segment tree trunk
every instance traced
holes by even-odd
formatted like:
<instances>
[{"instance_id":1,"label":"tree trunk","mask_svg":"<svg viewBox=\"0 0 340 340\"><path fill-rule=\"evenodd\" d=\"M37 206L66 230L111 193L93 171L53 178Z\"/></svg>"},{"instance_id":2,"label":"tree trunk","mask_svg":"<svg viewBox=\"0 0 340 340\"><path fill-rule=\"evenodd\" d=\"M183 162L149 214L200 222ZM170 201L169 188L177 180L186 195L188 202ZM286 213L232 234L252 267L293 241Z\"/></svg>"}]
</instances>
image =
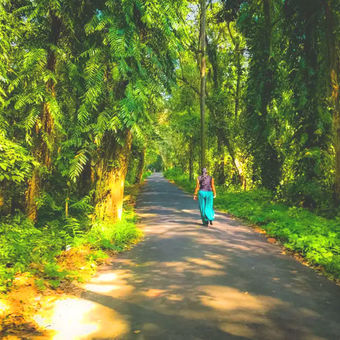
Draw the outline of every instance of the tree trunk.
<instances>
[{"instance_id":1,"label":"tree trunk","mask_svg":"<svg viewBox=\"0 0 340 340\"><path fill-rule=\"evenodd\" d=\"M205 125L205 99L206 95L205 91L206 85L206 29L206 0L200 0L200 85L200 107L201 129L201 168L206 166L206 146Z\"/></svg>"},{"instance_id":2,"label":"tree trunk","mask_svg":"<svg viewBox=\"0 0 340 340\"><path fill-rule=\"evenodd\" d=\"M258 118L261 120L260 139L263 146L261 152L256 156L259 158L260 174L263 186L270 189L274 189L279 182L281 171L281 166L277 151L268 140L267 118L268 114L268 107L272 100L274 90L276 86L275 79L275 67L272 55L273 34L272 29L272 0L263 0L263 10L265 22L263 33L265 37L263 48L263 73L264 83L261 92L261 110L262 116Z\"/></svg>"},{"instance_id":3,"label":"tree trunk","mask_svg":"<svg viewBox=\"0 0 340 340\"><path fill-rule=\"evenodd\" d=\"M235 95L235 109L234 113L236 119L237 118L239 109L239 103L240 83L242 71L241 66L240 45L239 41L238 41L235 46L235 49L237 61L236 60L237 66L237 79Z\"/></svg>"},{"instance_id":4,"label":"tree trunk","mask_svg":"<svg viewBox=\"0 0 340 340\"><path fill-rule=\"evenodd\" d=\"M215 165L216 173L216 181L218 185L223 185L225 181L224 161L224 146L223 139L218 129L217 131L217 156Z\"/></svg>"},{"instance_id":5,"label":"tree trunk","mask_svg":"<svg viewBox=\"0 0 340 340\"><path fill-rule=\"evenodd\" d=\"M52 157L52 148L54 145L54 120L50 108L49 103L43 102L40 120L40 125L38 121L35 126L35 140L33 148L33 154L35 158L42 166L46 166L49 171L51 167ZM37 205L36 201L39 196L41 187L41 177L39 167L38 167L33 170L32 178L28 181L28 188L26 194L26 207L28 218L35 222L37 218ZM53 11L49 10L49 16L51 23L51 30L49 39L49 43L55 46L57 43L60 35L61 23L60 18L55 15ZM53 73L55 72L56 62L56 57L54 51L49 46L48 50L47 61L47 69ZM55 98L56 96L54 80L49 79L46 84L46 92ZM47 136L48 141L45 140Z\"/></svg>"},{"instance_id":6,"label":"tree trunk","mask_svg":"<svg viewBox=\"0 0 340 340\"><path fill-rule=\"evenodd\" d=\"M117 143L111 145L113 137L111 136L108 137L108 142L103 144L103 151L98 153L102 156L101 157L97 166L96 179L95 208L95 217L106 221L115 222L121 219L123 209L124 185L128 167L128 162L132 139L130 130L124 132L125 136L124 137L125 142L123 146Z\"/></svg>"},{"instance_id":7,"label":"tree trunk","mask_svg":"<svg viewBox=\"0 0 340 340\"><path fill-rule=\"evenodd\" d=\"M340 66L340 56L338 50L340 42L335 33L334 33L336 25L333 12L334 0L329 0L325 2L327 29L327 39L328 49L329 65L330 79L331 99L333 118L333 124L334 142L333 142L335 153L335 197L337 202L340 202L340 97L339 90L340 82L339 84Z\"/></svg>"},{"instance_id":8,"label":"tree trunk","mask_svg":"<svg viewBox=\"0 0 340 340\"><path fill-rule=\"evenodd\" d=\"M335 197L337 202L339 203L340 201L340 107L339 102L338 104L334 106L333 117L334 142L335 156Z\"/></svg>"},{"instance_id":9,"label":"tree trunk","mask_svg":"<svg viewBox=\"0 0 340 340\"><path fill-rule=\"evenodd\" d=\"M235 94L235 107L234 112L235 118L237 118L239 109L239 100L240 84L242 72L241 65L241 57L240 42L238 37L233 37L230 27L230 22L228 22L227 26L229 34L230 37L234 45L234 51L236 55L237 78L237 80Z\"/></svg>"},{"instance_id":10,"label":"tree trunk","mask_svg":"<svg viewBox=\"0 0 340 340\"><path fill-rule=\"evenodd\" d=\"M191 137L189 144L189 180L192 181L193 179L193 147L194 147L193 143L193 139Z\"/></svg>"},{"instance_id":11,"label":"tree trunk","mask_svg":"<svg viewBox=\"0 0 340 340\"><path fill-rule=\"evenodd\" d=\"M36 221L37 217L37 208L36 199L38 198L40 191L40 180L39 169L36 167L33 171L32 177L29 181L28 185L28 189L26 193L26 203L27 215L30 220L35 221Z\"/></svg>"},{"instance_id":12,"label":"tree trunk","mask_svg":"<svg viewBox=\"0 0 340 340\"><path fill-rule=\"evenodd\" d=\"M0 188L0 215L5 215L5 211L4 213L5 207L5 203L4 192L5 192L1 186Z\"/></svg>"},{"instance_id":13,"label":"tree trunk","mask_svg":"<svg viewBox=\"0 0 340 340\"><path fill-rule=\"evenodd\" d=\"M263 0L263 8L265 21L265 25L267 32L266 41L267 47L268 59L270 58L272 51L272 17L271 13L272 9L272 0Z\"/></svg>"},{"instance_id":14,"label":"tree trunk","mask_svg":"<svg viewBox=\"0 0 340 340\"><path fill-rule=\"evenodd\" d=\"M139 154L139 160L137 172L136 177L136 183L140 184L142 181L143 174L144 170L145 162L145 156L146 150L144 147L143 149Z\"/></svg>"},{"instance_id":15,"label":"tree trunk","mask_svg":"<svg viewBox=\"0 0 340 340\"><path fill-rule=\"evenodd\" d=\"M226 139L226 143L225 143L227 147L229 155L231 156L232 162L235 170L236 170L239 182L239 183L243 183L242 175L241 172L236 163L236 160L234 151L228 139Z\"/></svg>"}]
</instances>

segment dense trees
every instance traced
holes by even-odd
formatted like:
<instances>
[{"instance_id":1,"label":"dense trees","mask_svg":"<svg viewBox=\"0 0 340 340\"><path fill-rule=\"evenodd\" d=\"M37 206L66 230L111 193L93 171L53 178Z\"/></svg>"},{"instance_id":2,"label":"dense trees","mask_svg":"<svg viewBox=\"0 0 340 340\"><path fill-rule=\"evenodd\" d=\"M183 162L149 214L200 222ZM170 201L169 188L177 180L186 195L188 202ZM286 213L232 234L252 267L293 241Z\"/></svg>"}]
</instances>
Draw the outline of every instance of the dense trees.
<instances>
[{"instance_id":1,"label":"dense trees","mask_svg":"<svg viewBox=\"0 0 340 340\"><path fill-rule=\"evenodd\" d=\"M335 1L309 1L233 0L207 3L207 83L206 87L208 116L207 162L218 183L233 186L248 188L263 186L277 193L277 198L292 203L334 214L339 196L339 122L338 118L339 100L338 82L339 66L339 4ZM181 52L180 66L177 72L178 82L173 92L182 92L169 100L169 110L191 112L198 120L197 95L203 92L198 87L200 72L188 69L188 64L195 65L200 48L196 42L199 35L199 7L191 6L192 11L186 26L190 41L185 52ZM189 93L197 100L188 106L187 98L180 106L178 100ZM199 155L197 147L193 156L198 162ZM192 157L187 151L183 156L187 160ZM182 170L189 170L185 162ZM179 167L181 161L174 161ZM191 136L184 131L183 135Z\"/></svg>"},{"instance_id":2,"label":"dense trees","mask_svg":"<svg viewBox=\"0 0 340 340\"><path fill-rule=\"evenodd\" d=\"M340 20L340 5L334 1L326 1L324 4L325 16L326 26L327 24L326 33L326 38L328 50L328 62L330 85L330 101L331 111L333 118L335 161L335 188L336 200L340 202L340 96L339 92L340 62Z\"/></svg>"},{"instance_id":3,"label":"dense trees","mask_svg":"<svg viewBox=\"0 0 340 340\"><path fill-rule=\"evenodd\" d=\"M123 250L126 245L140 237L131 209L122 217L125 184L140 183L147 163L154 163L160 170L161 162L156 150L157 129L154 122L166 95L175 81L175 70L178 65L178 51L180 47L180 27L176 27L178 15L188 7L184 1L111 0L87 1L52 0L54 1L6 0L0 2L0 271L0 290L5 290L17 272L29 270L49 280L53 288L66 276L73 278L77 274L64 271L58 265L58 255L67 249L85 246L96 248Z\"/></svg>"},{"instance_id":4,"label":"dense trees","mask_svg":"<svg viewBox=\"0 0 340 340\"><path fill-rule=\"evenodd\" d=\"M201 168L206 166L206 137L205 120L206 84L206 5L206 0L200 0L200 24L199 47L199 52L200 58L199 62L200 66L200 108L201 130L200 134L201 138L201 151L200 162Z\"/></svg>"},{"instance_id":5,"label":"dense trees","mask_svg":"<svg viewBox=\"0 0 340 340\"><path fill-rule=\"evenodd\" d=\"M87 195L91 196L94 208L93 218L116 220L121 217L125 177L127 173L132 141L144 133L142 125L150 124L152 118L147 113L173 80L172 76L176 61L177 39L172 28L177 11L181 11L182 4L159 1L150 2L141 0L84 2L80 1L42 1L27 1L2 2L1 7L1 62L1 148L5 151L2 155L1 196L6 196L6 202L2 199L2 211L5 215L17 207L26 212L27 216L36 223L44 213L50 214L54 207L64 207L63 215L70 216L70 204ZM136 181L140 181L144 166L145 142L140 147L140 161L135 176ZM9 161L9 154L18 153L17 157ZM10 202L14 195L17 202ZM16 190L20 185L20 195Z\"/></svg>"},{"instance_id":6,"label":"dense trees","mask_svg":"<svg viewBox=\"0 0 340 340\"><path fill-rule=\"evenodd\" d=\"M316 208L325 213L334 213L340 198L340 108L339 82L340 64L340 4L334 0L287 0L169 1L157 0L49 1L3 0L0 5L0 208L2 219L28 218L38 227L52 223L61 227L77 223L89 229L96 220L115 222L121 218L124 188L124 183L140 182L145 168L159 169L177 166L193 178L200 165L206 164L220 185L246 190L262 186L276 193L276 197L293 204Z\"/></svg>"}]
</instances>

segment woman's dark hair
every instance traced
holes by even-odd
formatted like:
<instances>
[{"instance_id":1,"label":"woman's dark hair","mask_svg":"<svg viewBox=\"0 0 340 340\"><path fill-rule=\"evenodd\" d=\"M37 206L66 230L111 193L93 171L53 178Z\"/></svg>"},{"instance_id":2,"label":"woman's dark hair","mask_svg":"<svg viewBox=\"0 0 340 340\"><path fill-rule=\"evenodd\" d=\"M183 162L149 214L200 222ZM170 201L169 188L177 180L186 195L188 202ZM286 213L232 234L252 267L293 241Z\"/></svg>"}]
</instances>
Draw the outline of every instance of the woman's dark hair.
<instances>
[{"instance_id":1,"label":"woman's dark hair","mask_svg":"<svg viewBox=\"0 0 340 340\"><path fill-rule=\"evenodd\" d=\"M202 168L201 173L201 175L205 177L206 175L207 177L207 170L204 166L204 168Z\"/></svg>"}]
</instances>

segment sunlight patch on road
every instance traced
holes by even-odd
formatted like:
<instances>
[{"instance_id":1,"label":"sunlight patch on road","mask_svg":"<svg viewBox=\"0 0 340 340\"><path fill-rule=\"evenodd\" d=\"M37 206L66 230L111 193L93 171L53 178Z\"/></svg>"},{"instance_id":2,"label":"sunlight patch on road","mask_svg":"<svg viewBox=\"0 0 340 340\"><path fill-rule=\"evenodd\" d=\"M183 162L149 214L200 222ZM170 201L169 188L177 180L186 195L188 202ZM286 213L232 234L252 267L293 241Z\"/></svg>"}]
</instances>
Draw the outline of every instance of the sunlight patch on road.
<instances>
[{"instance_id":1,"label":"sunlight patch on road","mask_svg":"<svg viewBox=\"0 0 340 340\"><path fill-rule=\"evenodd\" d=\"M206 268L194 268L190 271L192 272L199 275L203 277L208 277L225 276L226 274L226 272L222 270L218 270Z\"/></svg>"},{"instance_id":2,"label":"sunlight patch on road","mask_svg":"<svg viewBox=\"0 0 340 340\"><path fill-rule=\"evenodd\" d=\"M196 237L195 242L200 245L217 246L224 246L226 245L226 241L225 240L209 237L203 238L205 237Z\"/></svg>"},{"instance_id":3,"label":"sunlight patch on road","mask_svg":"<svg viewBox=\"0 0 340 340\"><path fill-rule=\"evenodd\" d=\"M247 291L241 291L237 289L229 287L212 285L210 286L201 286L197 288L201 293L200 298L202 305L211 308L216 316L218 315L220 329L233 335L251 338L255 337L260 326L261 332L267 336L280 336L275 333L275 325L269 316L272 310L289 308L289 304L277 298L268 296L257 296L249 294Z\"/></svg>"},{"instance_id":4,"label":"sunlight patch on road","mask_svg":"<svg viewBox=\"0 0 340 340\"><path fill-rule=\"evenodd\" d=\"M245 291L243 292L237 289L229 287L223 286L201 286L197 289L203 293L200 297L202 304L221 311L248 310L267 312L274 306L283 306L287 304L276 298L268 296L256 296L249 294Z\"/></svg>"},{"instance_id":5,"label":"sunlight patch on road","mask_svg":"<svg viewBox=\"0 0 340 340\"><path fill-rule=\"evenodd\" d=\"M180 274L184 274L189 272L197 274L203 277L208 277L225 275L225 271L224 271L223 267L218 264L211 261L197 258L186 258L186 261L167 262L163 262L163 266L167 271L171 271L176 275ZM156 270L161 274L164 270L163 268L159 269Z\"/></svg>"},{"instance_id":6,"label":"sunlight patch on road","mask_svg":"<svg viewBox=\"0 0 340 340\"><path fill-rule=\"evenodd\" d=\"M256 332L255 332L248 326L244 324L238 323L224 323L220 325L220 329L230 334L235 336L244 337L249 339L256 338Z\"/></svg>"},{"instance_id":7,"label":"sunlight patch on road","mask_svg":"<svg viewBox=\"0 0 340 340\"><path fill-rule=\"evenodd\" d=\"M105 273L101 274L97 277L93 278L92 281L99 282L110 282L116 279L117 279L117 275L118 274L110 272L112 273Z\"/></svg>"},{"instance_id":8,"label":"sunlight patch on road","mask_svg":"<svg viewBox=\"0 0 340 340\"><path fill-rule=\"evenodd\" d=\"M117 337L129 331L128 323L118 313L111 309L94 302L74 297L68 297L56 301L46 310L42 310L33 317L40 327L53 331L55 334L52 338L53 340L78 339L89 339L101 337Z\"/></svg>"},{"instance_id":9,"label":"sunlight patch on road","mask_svg":"<svg viewBox=\"0 0 340 340\"><path fill-rule=\"evenodd\" d=\"M163 289L149 289L145 291L140 292L142 293L141 294L149 298L155 298L164 295L167 291Z\"/></svg>"},{"instance_id":10,"label":"sunlight patch on road","mask_svg":"<svg viewBox=\"0 0 340 340\"><path fill-rule=\"evenodd\" d=\"M217 322L217 327L221 330L231 335L252 339L261 337L266 338L281 339L283 334L279 334L275 322L271 316L273 312L279 309L283 310L291 308L289 304L279 299L268 296L255 296L250 294L246 291L242 291L230 287L214 285L199 286L195 289L195 293L200 301L202 306L206 308L200 309L184 308L180 310L178 314L184 318L188 318L198 320L209 320L212 322ZM289 327L294 329L294 324Z\"/></svg>"},{"instance_id":11,"label":"sunlight patch on road","mask_svg":"<svg viewBox=\"0 0 340 340\"><path fill-rule=\"evenodd\" d=\"M182 261L173 261L169 262L163 262L162 264L163 268L159 268L162 272L166 267L168 271L169 269L177 273L180 273L185 272L191 269L192 268L192 264Z\"/></svg>"},{"instance_id":12,"label":"sunlight patch on road","mask_svg":"<svg viewBox=\"0 0 340 340\"><path fill-rule=\"evenodd\" d=\"M136 263L135 266L142 267L149 267L157 265L158 262L156 261L144 261L146 262Z\"/></svg>"},{"instance_id":13,"label":"sunlight patch on road","mask_svg":"<svg viewBox=\"0 0 340 340\"><path fill-rule=\"evenodd\" d=\"M103 294L110 297L119 298L124 298L132 294L135 289L135 287L127 282L128 279L131 278L131 272L127 270L116 270L108 273L104 273L94 277L87 283L81 286L87 291Z\"/></svg>"},{"instance_id":14,"label":"sunlight patch on road","mask_svg":"<svg viewBox=\"0 0 340 340\"><path fill-rule=\"evenodd\" d=\"M177 294L167 294L166 297L167 300L174 302L179 302L183 300L185 298L181 295Z\"/></svg>"},{"instance_id":15,"label":"sunlight patch on road","mask_svg":"<svg viewBox=\"0 0 340 340\"><path fill-rule=\"evenodd\" d=\"M227 259L227 256L219 254L209 253L204 255L206 256L205 257L210 259L214 261L222 261L224 264Z\"/></svg>"},{"instance_id":16,"label":"sunlight patch on road","mask_svg":"<svg viewBox=\"0 0 340 340\"><path fill-rule=\"evenodd\" d=\"M120 299L128 297L134 292L135 288L134 286L126 284L127 283L123 283L119 284L113 285L111 283L110 285L104 284L103 285L97 284L89 284L85 285L85 289L88 291L101 294L107 296L114 297L112 298Z\"/></svg>"},{"instance_id":17,"label":"sunlight patch on road","mask_svg":"<svg viewBox=\"0 0 340 340\"><path fill-rule=\"evenodd\" d=\"M119 289L122 287L119 285L115 285L109 284L109 285L91 284L86 284L85 287L85 289L92 292L101 293L108 293Z\"/></svg>"},{"instance_id":18,"label":"sunlight patch on road","mask_svg":"<svg viewBox=\"0 0 340 340\"><path fill-rule=\"evenodd\" d=\"M165 330L155 323L147 322L149 323L144 323L142 327L142 331L143 335L147 338L150 337L157 337L161 339L163 338L164 340L165 336L165 335L162 336L163 333L165 333Z\"/></svg>"},{"instance_id":19,"label":"sunlight patch on road","mask_svg":"<svg viewBox=\"0 0 340 340\"><path fill-rule=\"evenodd\" d=\"M158 215L154 213L147 213L139 212L139 213L138 215L142 218L144 218L157 217Z\"/></svg>"},{"instance_id":20,"label":"sunlight patch on road","mask_svg":"<svg viewBox=\"0 0 340 340\"><path fill-rule=\"evenodd\" d=\"M201 266L216 269L222 269L225 267L211 260L200 258L187 257L184 259L190 263Z\"/></svg>"}]
</instances>

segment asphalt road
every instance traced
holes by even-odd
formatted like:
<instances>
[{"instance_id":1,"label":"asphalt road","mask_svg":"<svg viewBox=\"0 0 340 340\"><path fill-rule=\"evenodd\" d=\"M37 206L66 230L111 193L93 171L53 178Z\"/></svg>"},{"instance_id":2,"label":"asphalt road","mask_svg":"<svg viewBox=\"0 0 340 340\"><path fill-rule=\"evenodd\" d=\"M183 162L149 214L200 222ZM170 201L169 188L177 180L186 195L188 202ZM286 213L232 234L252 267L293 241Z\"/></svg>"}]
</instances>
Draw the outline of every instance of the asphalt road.
<instances>
[{"instance_id":1,"label":"asphalt road","mask_svg":"<svg viewBox=\"0 0 340 340\"><path fill-rule=\"evenodd\" d=\"M137 208L145 234L145 239L131 250L113 259L112 263L104 266L91 281L85 285L85 291L82 296L83 305L69 303L70 314L77 314L76 308L82 309L84 314L78 323L83 323L81 339L255 339L263 340L293 339L340 339L340 287L283 253L280 247L267 241L264 235L259 233L224 214L217 213L213 227L201 226L197 202L157 173L149 178L137 201Z\"/></svg>"}]
</instances>

